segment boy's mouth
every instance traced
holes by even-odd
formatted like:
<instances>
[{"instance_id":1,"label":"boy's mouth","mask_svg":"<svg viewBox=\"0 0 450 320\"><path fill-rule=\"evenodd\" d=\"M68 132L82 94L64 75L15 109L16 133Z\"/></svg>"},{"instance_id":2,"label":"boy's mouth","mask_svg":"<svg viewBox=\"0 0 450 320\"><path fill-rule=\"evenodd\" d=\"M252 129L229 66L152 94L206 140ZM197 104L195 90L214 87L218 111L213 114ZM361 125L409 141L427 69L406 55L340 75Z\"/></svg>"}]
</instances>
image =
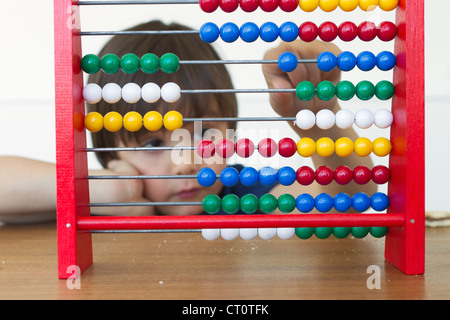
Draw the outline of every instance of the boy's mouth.
<instances>
[{"instance_id":1,"label":"boy's mouth","mask_svg":"<svg viewBox=\"0 0 450 320\"><path fill-rule=\"evenodd\" d=\"M188 189L184 189L177 193L176 196L181 199L187 199L192 198L198 195L199 191L199 189L197 188L186 188Z\"/></svg>"}]
</instances>

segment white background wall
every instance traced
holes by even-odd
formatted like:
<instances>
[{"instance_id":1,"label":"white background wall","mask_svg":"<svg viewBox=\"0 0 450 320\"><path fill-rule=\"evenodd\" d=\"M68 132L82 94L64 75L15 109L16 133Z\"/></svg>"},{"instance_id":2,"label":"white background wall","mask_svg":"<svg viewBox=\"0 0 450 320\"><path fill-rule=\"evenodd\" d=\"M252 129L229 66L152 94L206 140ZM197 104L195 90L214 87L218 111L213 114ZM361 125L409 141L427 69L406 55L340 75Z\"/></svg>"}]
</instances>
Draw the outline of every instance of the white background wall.
<instances>
[{"instance_id":1,"label":"white background wall","mask_svg":"<svg viewBox=\"0 0 450 320\"><path fill-rule=\"evenodd\" d=\"M55 162L53 47L53 0L34 1L30 0L12 1L2 0L0 15L0 55L1 67L0 88L0 155L18 155L51 162ZM444 33L442 21L447 21L450 10L450 2L445 0L427 0L426 5L426 157L426 210L450 210L450 205L446 200L449 194L450 169L448 165L450 131L447 124L450 117L450 61L448 57L449 37ZM331 20L337 23L351 19L356 23L367 20L377 23L393 19L393 14L383 12L378 9L374 12L354 15L361 12L345 13L339 10L332 13L325 13L320 10L309 14L297 10L293 13L285 13L278 10L274 13L257 12L253 14L247 14L239 10L232 14L223 13L219 10L212 14L204 13L195 5L165 6L148 6L86 7L82 9L82 30L119 30L153 19L160 19L166 22L177 21L198 29L205 21L211 21L219 25L231 20L239 25L251 20L259 25L269 20L279 24L289 20L299 23L306 20L318 22ZM219 41L215 43L223 59L261 59L265 50L277 44L269 44L259 41L250 45L239 41L229 45ZM229 66L234 83L237 88L264 88L265 84L260 71L260 66ZM239 95L240 116L252 115L269 116L273 114L268 104L266 95ZM379 41L368 43L357 41L350 43L336 42L342 49L358 53L364 49L377 53L382 50L392 50L392 44L385 45ZM295 136L284 124L276 124L267 131L267 123L258 124L252 123L248 128L261 130L261 137L271 133L274 137ZM358 70L343 75L344 79L358 81L363 78L376 82L382 79L389 79L390 73L373 72L362 75ZM97 52L108 38L102 37L83 39L84 54ZM372 102L347 102L344 107L356 110L362 107L375 110L384 105ZM376 129L363 133L370 138L387 134ZM301 163L290 160L289 164L295 167ZM92 159L91 167L99 166Z\"/></svg>"}]
</instances>

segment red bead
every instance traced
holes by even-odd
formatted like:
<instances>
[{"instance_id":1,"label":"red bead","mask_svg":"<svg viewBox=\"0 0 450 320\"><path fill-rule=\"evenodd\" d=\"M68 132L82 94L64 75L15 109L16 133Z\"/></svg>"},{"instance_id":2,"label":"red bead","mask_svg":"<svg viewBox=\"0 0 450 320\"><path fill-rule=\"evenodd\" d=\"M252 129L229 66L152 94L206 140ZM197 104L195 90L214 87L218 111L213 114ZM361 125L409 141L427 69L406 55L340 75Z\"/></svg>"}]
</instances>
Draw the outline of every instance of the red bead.
<instances>
[{"instance_id":1,"label":"red bead","mask_svg":"<svg viewBox=\"0 0 450 320\"><path fill-rule=\"evenodd\" d=\"M325 42L330 42L337 38L338 32L338 27L332 22L323 22L319 27L319 36L321 40Z\"/></svg>"},{"instance_id":2,"label":"red bead","mask_svg":"<svg viewBox=\"0 0 450 320\"><path fill-rule=\"evenodd\" d=\"M380 23L380 24L377 31L378 38L383 41L390 41L394 39L397 35L397 29L396 25L392 22L388 21L387 21Z\"/></svg>"},{"instance_id":3,"label":"red bead","mask_svg":"<svg viewBox=\"0 0 450 320\"><path fill-rule=\"evenodd\" d=\"M372 170L372 179L375 183L380 184L384 184L388 182L390 180L391 176L390 171L387 167L380 165L379 166L375 166Z\"/></svg>"},{"instance_id":4,"label":"red bead","mask_svg":"<svg viewBox=\"0 0 450 320\"><path fill-rule=\"evenodd\" d=\"M307 166L301 166L296 172L296 178L298 183L305 186L308 185L310 185L315 179L315 173L313 169Z\"/></svg>"},{"instance_id":5,"label":"red bead","mask_svg":"<svg viewBox=\"0 0 450 320\"><path fill-rule=\"evenodd\" d=\"M214 143L210 140L204 139L205 140L201 140L197 146L197 151L198 155L205 159L207 158L211 158L215 153L215 147Z\"/></svg>"},{"instance_id":6,"label":"red bead","mask_svg":"<svg viewBox=\"0 0 450 320\"><path fill-rule=\"evenodd\" d=\"M216 146L216 152L220 157L224 158L228 158L232 156L234 154L235 150L235 147L234 142L228 139L223 139L219 141Z\"/></svg>"},{"instance_id":7,"label":"red bead","mask_svg":"<svg viewBox=\"0 0 450 320\"><path fill-rule=\"evenodd\" d=\"M366 184L371 180L372 172L368 167L364 166L358 166L354 168L353 173L353 178L355 182L361 185Z\"/></svg>"},{"instance_id":8,"label":"red bead","mask_svg":"<svg viewBox=\"0 0 450 320\"><path fill-rule=\"evenodd\" d=\"M256 10L259 6L259 0L241 0L240 2L240 6L243 11L248 12L252 12Z\"/></svg>"},{"instance_id":9,"label":"red bead","mask_svg":"<svg viewBox=\"0 0 450 320\"><path fill-rule=\"evenodd\" d=\"M242 138L236 142L236 146L235 147L237 155L243 158L247 158L251 156L254 152L254 143L250 140L246 138Z\"/></svg>"},{"instance_id":10,"label":"red bead","mask_svg":"<svg viewBox=\"0 0 450 320\"><path fill-rule=\"evenodd\" d=\"M317 25L312 22L305 22L299 26L299 35L300 39L306 42L310 42L314 41L317 37L319 33L319 29L318 29Z\"/></svg>"},{"instance_id":11,"label":"red bead","mask_svg":"<svg viewBox=\"0 0 450 320\"><path fill-rule=\"evenodd\" d=\"M342 165L338 167L337 167L334 172L334 178L337 183L341 185L345 185L351 182L353 178L353 173L352 169L347 166L343 165Z\"/></svg>"},{"instance_id":12,"label":"red bead","mask_svg":"<svg viewBox=\"0 0 450 320\"><path fill-rule=\"evenodd\" d=\"M275 11L278 7L279 3L279 0L260 0L260 7L263 11L267 12L271 12Z\"/></svg>"},{"instance_id":13,"label":"red bead","mask_svg":"<svg viewBox=\"0 0 450 320\"><path fill-rule=\"evenodd\" d=\"M199 0L199 4L201 9L205 12L210 13L215 11L219 6L219 0Z\"/></svg>"},{"instance_id":14,"label":"red bead","mask_svg":"<svg viewBox=\"0 0 450 320\"><path fill-rule=\"evenodd\" d=\"M358 27L353 22L349 21L345 22L343 22L339 27L339 34L338 32L339 38L343 41L348 41L346 42L353 41L358 35Z\"/></svg>"},{"instance_id":15,"label":"red bead","mask_svg":"<svg viewBox=\"0 0 450 320\"><path fill-rule=\"evenodd\" d=\"M377 35L377 29L376 25L372 22L368 21L365 21L360 24L358 28L358 35L361 40L366 41L372 41Z\"/></svg>"},{"instance_id":16,"label":"red bead","mask_svg":"<svg viewBox=\"0 0 450 320\"><path fill-rule=\"evenodd\" d=\"M220 0L219 3L221 10L228 13L233 12L239 7L239 0Z\"/></svg>"},{"instance_id":17,"label":"red bead","mask_svg":"<svg viewBox=\"0 0 450 320\"><path fill-rule=\"evenodd\" d=\"M261 140L258 145L258 150L260 154L264 157L271 157L275 155L277 151L277 145L275 141L269 138L264 138L266 139Z\"/></svg>"},{"instance_id":18,"label":"red bead","mask_svg":"<svg viewBox=\"0 0 450 320\"><path fill-rule=\"evenodd\" d=\"M278 151L281 156L286 158L291 157L297 152L297 147L296 143L293 139L289 138L284 138L280 140L278 144Z\"/></svg>"},{"instance_id":19,"label":"red bead","mask_svg":"<svg viewBox=\"0 0 450 320\"><path fill-rule=\"evenodd\" d=\"M295 10L296 10L299 5L299 1L297 0L280 0L279 2L279 6L283 11L287 12L291 12Z\"/></svg>"},{"instance_id":20,"label":"red bead","mask_svg":"<svg viewBox=\"0 0 450 320\"><path fill-rule=\"evenodd\" d=\"M330 184L333 180L334 178L334 174L331 168L330 168L326 166L321 166L317 168L315 174L315 178L318 183L322 185L326 185Z\"/></svg>"}]
</instances>

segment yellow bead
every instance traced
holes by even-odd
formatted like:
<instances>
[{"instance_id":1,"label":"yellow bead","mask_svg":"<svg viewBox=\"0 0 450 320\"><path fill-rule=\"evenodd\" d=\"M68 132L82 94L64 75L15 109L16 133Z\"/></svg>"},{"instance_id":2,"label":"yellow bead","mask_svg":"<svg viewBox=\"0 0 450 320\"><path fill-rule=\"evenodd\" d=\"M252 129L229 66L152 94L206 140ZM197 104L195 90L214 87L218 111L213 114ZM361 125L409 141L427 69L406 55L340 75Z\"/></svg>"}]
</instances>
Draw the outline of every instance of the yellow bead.
<instances>
[{"instance_id":1,"label":"yellow bead","mask_svg":"<svg viewBox=\"0 0 450 320\"><path fill-rule=\"evenodd\" d=\"M323 157L327 157L331 156L334 152L335 150L335 146L334 141L327 137L323 137L323 138L318 139L316 143L316 151L319 156Z\"/></svg>"},{"instance_id":2,"label":"yellow bead","mask_svg":"<svg viewBox=\"0 0 450 320\"><path fill-rule=\"evenodd\" d=\"M363 157L367 156L371 154L373 148L372 143L368 138L360 137L354 142L354 152L359 156Z\"/></svg>"},{"instance_id":3,"label":"yellow bead","mask_svg":"<svg viewBox=\"0 0 450 320\"><path fill-rule=\"evenodd\" d=\"M358 7L359 3L359 0L340 0L339 3L340 8L344 11L349 12L353 11L354 10Z\"/></svg>"},{"instance_id":4,"label":"yellow bead","mask_svg":"<svg viewBox=\"0 0 450 320\"><path fill-rule=\"evenodd\" d=\"M392 149L392 145L390 141L387 139L383 137L382 137L375 139L373 142L373 151L375 155L382 157L386 156L390 153Z\"/></svg>"},{"instance_id":5,"label":"yellow bead","mask_svg":"<svg viewBox=\"0 0 450 320\"><path fill-rule=\"evenodd\" d=\"M87 130L91 132L97 132L103 129L103 117L100 113L96 112L90 112L85 116L84 121L84 125Z\"/></svg>"},{"instance_id":6,"label":"yellow bead","mask_svg":"<svg viewBox=\"0 0 450 320\"><path fill-rule=\"evenodd\" d=\"M391 11L398 7L398 0L379 0L379 6L382 10L387 11Z\"/></svg>"},{"instance_id":7,"label":"yellow bead","mask_svg":"<svg viewBox=\"0 0 450 320\"><path fill-rule=\"evenodd\" d=\"M163 124L163 120L162 116L159 112L153 111L148 111L144 116L143 120L143 124L146 129L150 131L157 131L161 128Z\"/></svg>"},{"instance_id":8,"label":"yellow bead","mask_svg":"<svg viewBox=\"0 0 450 320\"><path fill-rule=\"evenodd\" d=\"M315 10L319 5L319 0L300 0L299 3L300 8L304 11L307 12L311 12Z\"/></svg>"},{"instance_id":9,"label":"yellow bead","mask_svg":"<svg viewBox=\"0 0 450 320\"><path fill-rule=\"evenodd\" d=\"M335 152L338 156L342 157L346 157L352 154L354 150L354 144L352 140L346 137L343 137L336 140L335 145Z\"/></svg>"},{"instance_id":10,"label":"yellow bead","mask_svg":"<svg viewBox=\"0 0 450 320\"><path fill-rule=\"evenodd\" d=\"M310 138L302 138L298 141L297 146L297 151L301 157L310 157L314 154L316 150L316 146L314 141Z\"/></svg>"},{"instance_id":11,"label":"yellow bead","mask_svg":"<svg viewBox=\"0 0 450 320\"><path fill-rule=\"evenodd\" d=\"M375 9L378 5L378 0L360 0L359 3L360 8L365 11L371 11Z\"/></svg>"},{"instance_id":12,"label":"yellow bead","mask_svg":"<svg viewBox=\"0 0 450 320\"><path fill-rule=\"evenodd\" d=\"M125 129L131 132L135 132L141 129L143 124L142 120L142 116L137 112L136 111L133 111L126 113L124 117L123 118L123 125Z\"/></svg>"},{"instance_id":13,"label":"yellow bead","mask_svg":"<svg viewBox=\"0 0 450 320\"><path fill-rule=\"evenodd\" d=\"M118 112L112 111L111 111L104 116L104 128L109 131L111 132L115 132L119 131L122 127L123 124L122 117Z\"/></svg>"},{"instance_id":14,"label":"yellow bead","mask_svg":"<svg viewBox=\"0 0 450 320\"><path fill-rule=\"evenodd\" d=\"M164 115L164 124L165 128L171 131L174 131L182 127L183 123L183 118L181 114L179 112L175 111L170 111Z\"/></svg>"},{"instance_id":15,"label":"yellow bead","mask_svg":"<svg viewBox=\"0 0 450 320\"><path fill-rule=\"evenodd\" d=\"M322 10L326 12L330 12L336 10L339 4L339 0L320 0L319 5Z\"/></svg>"}]
</instances>

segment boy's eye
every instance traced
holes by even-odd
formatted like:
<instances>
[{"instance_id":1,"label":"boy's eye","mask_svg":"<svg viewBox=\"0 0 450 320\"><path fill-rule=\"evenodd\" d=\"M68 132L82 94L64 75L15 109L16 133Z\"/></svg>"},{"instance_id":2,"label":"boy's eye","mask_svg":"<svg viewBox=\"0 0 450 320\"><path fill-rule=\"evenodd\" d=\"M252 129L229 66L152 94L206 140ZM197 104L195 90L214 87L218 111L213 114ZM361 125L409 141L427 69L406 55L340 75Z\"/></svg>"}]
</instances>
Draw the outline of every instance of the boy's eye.
<instances>
[{"instance_id":1,"label":"boy's eye","mask_svg":"<svg viewBox=\"0 0 450 320\"><path fill-rule=\"evenodd\" d=\"M164 143L163 140L159 139L152 139L150 140L145 142L140 146L143 147L158 147L163 146Z\"/></svg>"}]
</instances>

